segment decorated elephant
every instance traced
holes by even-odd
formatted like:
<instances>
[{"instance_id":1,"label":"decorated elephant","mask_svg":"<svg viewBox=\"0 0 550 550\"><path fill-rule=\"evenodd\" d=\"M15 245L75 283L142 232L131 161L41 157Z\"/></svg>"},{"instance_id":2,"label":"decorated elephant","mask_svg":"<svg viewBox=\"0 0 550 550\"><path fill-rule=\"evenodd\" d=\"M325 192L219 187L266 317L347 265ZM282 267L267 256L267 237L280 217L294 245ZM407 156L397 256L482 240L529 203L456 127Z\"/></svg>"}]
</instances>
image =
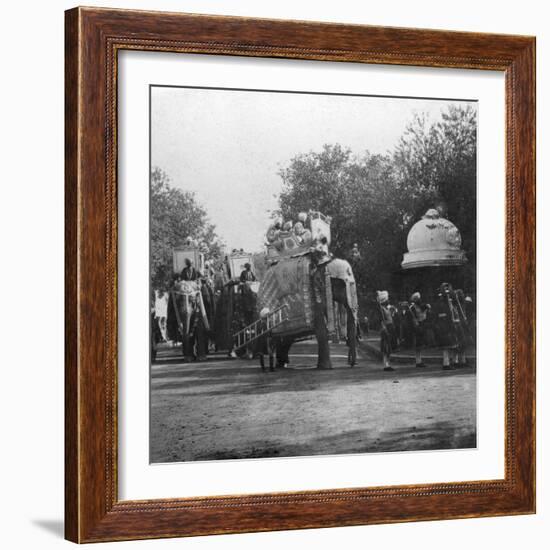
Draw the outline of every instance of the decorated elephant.
<instances>
[{"instance_id":1,"label":"decorated elephant","mask_svg":"<svg viewBox=\"0 0 550 550\"><path fill-rule=\"evenodd\" d=\"M182 342L182 349L185 361L190 361L194 359L203 360L208 352L208 334L210 330L210 321L208 317L208 294L203 290L201 280L181 281L175 283L171 291L168 306L168 322L169 332L172 325L177 327L177 338L174 334L174 338Z\"/></svg>"},{"instance_id":2,"label":"decorated elephant","mask_svg":"<svg viewBox=\"0 0 550 550\"><path fill-rule=\"evenodd\" d=\"M318 356L317 367L323 369L332 368L330 353L329 338L334 331L339 318L335 311L335 304L341 304L346 314L346 342L348 346L348 364L353 367L357 361L356 345L358 304L354 276L350 265L347 261L331 257L322 239L317 239L306 254L284 258L269 267L260 287L258 298L258 307L267 308L272 311L285 305L286 317L284 322L272 329L272 340L275 344L277 365L281 367L288 362L288 355L292 342L315 334L318 344Z\"/></svg>"}]
</instances>

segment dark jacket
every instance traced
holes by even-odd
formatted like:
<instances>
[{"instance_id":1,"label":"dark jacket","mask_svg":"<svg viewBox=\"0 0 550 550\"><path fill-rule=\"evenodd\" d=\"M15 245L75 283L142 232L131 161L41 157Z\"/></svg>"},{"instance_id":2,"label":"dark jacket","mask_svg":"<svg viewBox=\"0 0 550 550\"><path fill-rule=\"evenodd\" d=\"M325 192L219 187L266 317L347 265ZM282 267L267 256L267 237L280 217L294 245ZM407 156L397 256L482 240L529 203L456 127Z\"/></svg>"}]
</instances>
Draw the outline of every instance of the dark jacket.
<instances>
[{"instance_id":1,"label":"dark jacket","mask_svg":"<svg viewBox=\"0 0 550 550\"><path fill-rule=\"evenodd\" d=\"M240 281L243 282L252 282L256 281L256 278L253 272L245 269L241 272L240 277Z\"/></svg>"},{"instance_id":2,"label":"dark jacket","mask_svg":"<svg viewBox=\"0 0 550 550\"><path fill-rule=\"evenodd\" d=\"M181 273L181 279L185 281L193 281L199 279L201 275L199 271L193 266L187 267L188 266L184 267Z\"/></svg>"}]
</instances>

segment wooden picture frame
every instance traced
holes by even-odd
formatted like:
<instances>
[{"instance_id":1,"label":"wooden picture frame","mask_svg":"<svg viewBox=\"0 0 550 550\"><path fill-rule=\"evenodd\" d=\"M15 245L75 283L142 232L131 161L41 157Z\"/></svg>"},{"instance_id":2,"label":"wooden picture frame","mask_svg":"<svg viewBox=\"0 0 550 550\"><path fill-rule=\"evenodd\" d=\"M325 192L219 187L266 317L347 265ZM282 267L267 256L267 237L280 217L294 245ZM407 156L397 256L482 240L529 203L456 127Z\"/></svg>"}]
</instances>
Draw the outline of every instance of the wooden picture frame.
<instances>
[{"instance_id":1,"label":"wooden picture frame","mask_svg":"<svg viewBox=\"0 0 550 550\"><path fill-rule=\"evenodd\" d=\"M535 513L535 41L534 37L365 26L89 8L76 8L66 12L66 168L66 276L66 391L65 395L66 479L65 513L66 539L77 542L88 542L306 528ZM499 71L505 73L506 101L506 345L505 478L469 482L310 491L271 494L136 501L119 501L117 488L117 53L128 49L188 53L354 62L360 63L459 68Z\"/></svg>"}]
</instances>

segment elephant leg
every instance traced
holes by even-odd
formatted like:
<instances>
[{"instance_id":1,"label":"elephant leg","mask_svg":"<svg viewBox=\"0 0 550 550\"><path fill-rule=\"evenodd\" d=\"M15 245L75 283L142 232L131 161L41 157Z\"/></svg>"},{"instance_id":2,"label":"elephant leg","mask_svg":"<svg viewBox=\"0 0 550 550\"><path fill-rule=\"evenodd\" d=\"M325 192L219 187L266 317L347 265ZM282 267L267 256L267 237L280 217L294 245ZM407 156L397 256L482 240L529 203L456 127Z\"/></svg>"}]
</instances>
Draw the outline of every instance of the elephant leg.
<instances>
[{"instance_id":1,"label":"elephant leg","mask_svg":"<svg viewBox=\"0 0 550 550\"><path fill-rule=\"evenodd\" d=\"M315 334L318 344L318 357L317 368L322 369L332 369L330 353L329 336L323 312L317 312L315 326Z\"/></svg>"},{"instance_id":2,"label":"elephant leg","mask_svg":"<svg viewBox=\"0 0 550 550\"><path fill-rule=\"evenodd\" d=\"M278 342L276 348L276 368L284 368L285 364L289 364L289 359L288 355L293 340L286 338L281 338Z\"/></svg>"},{"instance_id":3,"label":"elephant leg","mask_svg":"<svg viewBox=\"0 0 550 550\"><path fill-rule=\"evenodd\" d=\"M267 336L266 343L266 347L268 356L269 366L269 370L272 371L274 370L275 358L274 351L275 353L274 340L269 336Z\"/></svg>"},{"instance_id":4,"label":"elephant leg","mask_svg":"<svg viewBox=\"0 0 550 550\"><path fill-rule=\"evenodd\" d=\"M357 353L356 349L357 345L357 332L356 321L352 311L348 305L347 310L347 334L348 356L348 362L351 367L355 366L357 362Z\"/></svg>"},{"instance_id":5,"label":"elephant leg","mask_svg":"<svg viewBox=\"0 0 550 550\"><path fill-rule=\"evenodd\" d=\"M197 360L200 361L206 360L208 352L208 338L206 330L201 321L196 328L195 334L196 350Z\"/></svg>"},{"instance_id":6,"label":"elephant leg","mask_svg":"<svg viewBox=\"0 0 550 550\"><path fill-rule=\"evenodd\" d=\"M189 362L193 361L194 357L193 346L194 342L191 336L185 333L182 337L182 349L184 358L184 362Z\"/></svg>"}]
</instances>

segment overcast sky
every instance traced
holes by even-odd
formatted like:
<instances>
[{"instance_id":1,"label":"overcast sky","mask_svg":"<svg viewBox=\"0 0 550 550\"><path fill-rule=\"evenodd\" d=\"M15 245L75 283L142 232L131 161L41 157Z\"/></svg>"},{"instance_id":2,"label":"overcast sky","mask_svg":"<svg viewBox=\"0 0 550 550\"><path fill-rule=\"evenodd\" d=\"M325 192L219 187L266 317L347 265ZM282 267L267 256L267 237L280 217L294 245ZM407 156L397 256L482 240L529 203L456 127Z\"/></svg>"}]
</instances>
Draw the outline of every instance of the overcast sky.
<instances>
[{"instance_id":1,"label":"overcast sky","mask_svg":"<svg viewBox=\"0 0 550 550\"><path fill-rule=\"evenodd\" d=\"M393 149L415 112L425 112L434 120L439 119L441 111L451 102L444 100L340 96L327 95L165 87L152 87L151 99L151 165L165 170L174 186L194 193L216 226L218 234L230 248L243 248L250 252L260 250L270 219L269 213L277 207L277 198L283 184L277 173L297 154L321 150L323 145L338 143L359 155L368 150L373 153L385 153Z\"/></svg>"}]
</instances>

